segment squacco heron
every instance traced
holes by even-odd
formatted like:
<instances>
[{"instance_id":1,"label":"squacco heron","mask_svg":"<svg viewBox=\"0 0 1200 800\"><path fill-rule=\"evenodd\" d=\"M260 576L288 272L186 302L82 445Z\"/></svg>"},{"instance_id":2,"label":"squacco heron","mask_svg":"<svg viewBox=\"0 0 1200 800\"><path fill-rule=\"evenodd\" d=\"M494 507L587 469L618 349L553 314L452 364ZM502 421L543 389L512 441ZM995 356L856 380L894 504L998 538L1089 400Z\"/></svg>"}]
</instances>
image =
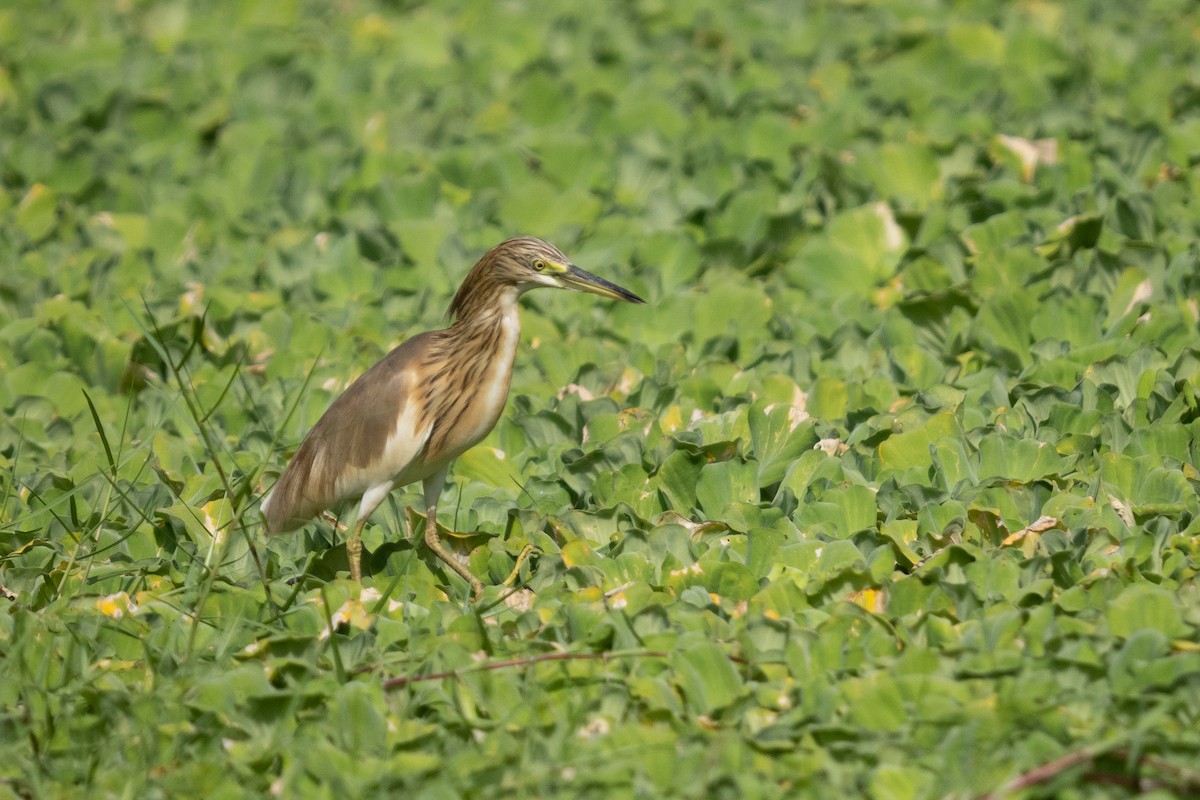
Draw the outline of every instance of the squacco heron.
<instances>
[{"instance_id":1,"label":"squacco heron","mask_svg":"<svg viewBox=\"0 0 1200 800\"><path fill-rule=\"evenodd\" d=\"M473 267L452 300L447 314L453 323L446 329L421 333L403 342L351 384L315 424L260 507L270 535L297 529L319 513L346 500L358 499L357 515L346 545L351 578L361 580L362 529L372 513L393 489L421 480L426 508L425 544L436 556L471 585L475 601L482 595L483 583L442 545L437 532L437 505L451 461L484 438L497 422L507 398L519 337L518 297L536 287L571 289L640 304L641 297L573 265L557 248L537 238L521 237L505 241L488 251Z\"/></svg>"}]
</instances>

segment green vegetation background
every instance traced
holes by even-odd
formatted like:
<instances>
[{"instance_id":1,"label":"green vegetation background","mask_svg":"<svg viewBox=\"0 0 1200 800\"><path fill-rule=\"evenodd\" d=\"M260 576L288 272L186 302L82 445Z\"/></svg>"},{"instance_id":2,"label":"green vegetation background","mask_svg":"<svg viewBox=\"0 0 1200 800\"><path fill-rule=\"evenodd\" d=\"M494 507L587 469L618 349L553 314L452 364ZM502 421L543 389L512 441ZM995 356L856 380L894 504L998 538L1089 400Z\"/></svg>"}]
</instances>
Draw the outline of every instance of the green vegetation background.
<instances>
[{"instance_id":1,"label":"green vegetation background","mask_svg":"<svg viewBox=\"0 0 1200 800\"><path fill-rule=\"evenodd\" d=\"M0 11L0 797L632 797L1099 797L1196 795L1200 747L1198 484L1200 13L1192 2L609 2L19 2ZM491 439L459 461L444 509L477 573L500 584L527 543L538 552L517 570L525 591L474 609L462 584L405 540L409 489L379 511L367 539L373 573L362 588L338 577L345 555L328 525L264 542L253 512L256 497L344 383L411 333L439 325L454 288L484 249L514 233L546 237L583 265L647 297L643 308L543 290L525 298L523 343L508 409ZM384 688L386 678L455 675ZM560 652L609 658L534 661Z\"/></svg>"}]
</instances>

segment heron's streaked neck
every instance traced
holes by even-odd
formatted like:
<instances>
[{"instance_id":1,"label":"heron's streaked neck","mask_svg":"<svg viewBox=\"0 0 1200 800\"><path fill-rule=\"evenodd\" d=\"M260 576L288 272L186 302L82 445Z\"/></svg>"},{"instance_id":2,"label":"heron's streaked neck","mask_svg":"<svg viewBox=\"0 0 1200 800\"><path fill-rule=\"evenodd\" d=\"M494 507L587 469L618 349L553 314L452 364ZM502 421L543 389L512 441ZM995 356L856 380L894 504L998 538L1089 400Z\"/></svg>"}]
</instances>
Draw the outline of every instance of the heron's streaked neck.
<instances>
[{"instance_id":1,"label":"heron's streaked neck","mask_svg":"<svg viewBox=\"0 0 1200 800\"><path fill-rule=\"evenodd\" d=\"M485 301L473 303L463 310L453 324L451 329L475 329L500 325L519 325L518 302L520 295L524 293L522 287L509 285L495 289Z\"/></svg>"}]
</instances>

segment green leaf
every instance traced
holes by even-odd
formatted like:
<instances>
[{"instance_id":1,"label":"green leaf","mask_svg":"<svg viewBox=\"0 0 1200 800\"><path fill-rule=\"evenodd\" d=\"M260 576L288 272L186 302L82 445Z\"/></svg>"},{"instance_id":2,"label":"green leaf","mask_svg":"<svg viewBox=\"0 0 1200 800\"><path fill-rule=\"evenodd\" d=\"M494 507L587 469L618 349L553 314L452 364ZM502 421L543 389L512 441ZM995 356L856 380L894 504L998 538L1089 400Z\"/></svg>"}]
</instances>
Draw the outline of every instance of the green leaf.
<instances>
[{"instance_id":1,"label":"green leaf","mask_svg":"<svg viewBox=\"0 0 1200 800\"><path fill-rule=\"evenodd\" d=\"M1107 605L1106 617L1114 636L1129 637L1139 631L1148 630L1157 631L1169 637L1181 637L1191 634L1191 626L1184 624L1179 602L1173 593L1163 588L1144 583L1136 583L1127 587Z\"/></svg>"},{"instance_id":2,"label":"green leaf","mask_svg":"<svg viewBox=\"0 0 1200 800\"><path fill-rule=\"evenodd\" d=\"M331 700L329 712L329 721L331 725L331 732L345 750L366 756L381 756L387 753L387 723L381 711L378 687L356 682L346 684Z\"/></svg>"},{"instance_id":3,"label":"green leaf","mask_svg":"<svg viewBox=\"0 0 1200 800\"><path fill-rule=\"evenodd\" d=\"M724 709L737 699L742 689L742 680L726 653L718 645L701 642L674 651L671 656L671 666L675 681L693 713L710 714Z\"/></svg>"},{"instance_id":4,"label":"green leaf","mask_svg":"<svg viewBox=\"0 0 1200 800\"><path fill-rule=\"evenodd\" d=\"M828 378L821 378L814 382L807 406L815 418L823 420L839 420L845 417L849 399L849 391L847 385L844 381Z\"/></svg>"},{"instance_id":5,"label":"green leaf","mask_svg":"<svg viewBox=\"0 0 1200 800\"><path fill-rule=\"evenodd\" d=\"M976 318L974 328L975 335L981 346L1005 365L1015 369L1026 365L1030 359L1030 346L1032 342L1032 322L1037 306L1035 298L1028 292L1015 291L994 295L984 304Z\"/></svg>"},{"instance_id":6,"label":"green leaf","mask_svg":"<svg viewBox=\"0 0 1200 800\"><path fill-rule=\"evenodd\" d=\"M863 678L849 678L841 683L839 691L854 720L868 730L881 733L893 733L902 729L909 721L905 699L896 681L887 672L877 672Z\"/></svg>"},{"instance_id":7,"label":"green leaf","mask_svg":"<svg viewBox=\"0 0 1200 800\"><path fill-rule=\"evenodd\" d=\"M508 489L513 488L518 483L516 466L509 462L504 452L492 447L477 446L463 453L454 463L454 474L462 480L479 481L495 488Z\"/></svg>"},{"instance_id":8,"label":"green leaf","mask_svg":"<svg viewBox=\"0 0 1200 800\"><path fill-rule=\"evenodd\" d=\"M979 471L980 479L996 477L1016 482L1027 483L1061 474L1064 467L1063 461L1049 444L1026 439L1019 439L1001 434L991 434L980 440Z\"/></svg>"},{"instance_id":9,"label":"green leaf","mask_svg":"<svg viewBox=\"0 0 1200 800\"><path fill-rule=\"evenodd\" d=\"M934 781L934 777L929 771L919 768L890 764L892 765L882 765L875 770L870 783L870 794L873 800L915 800L926 796Z\"/></svg>"},{"instance_id":10,"label":"green leaf","mask_svg":"<svg viewBox=\"0 0 1200 800\"><path fill-rule=\"evenodd\" d=\"M876 512L875 495L869 488L862 486L850 486L843 489L833 489L825 493L821 502L809 504L801 512L800 519L804 522L824 522L830 526L830 534L839 538L845 538L857 532L876 528Z\"/></svg>"},{"instance_id":11,"label":"green leaf","mask_svg":"<svg viewBox=\"0 0 1200 800\"><path fill-rule=\"evenodd\" d=\"M692 509L697 504L697 492L699 479L703 465L690 455L682 451L676 451L666 458L657 474L659 486L666 496L672 507L679 509Z\"/></svg>"},{"instance_id":12,"label":"green leaf","mask_svg":"<svg viewBox=\"0 0 1200 800\"><path fill-rule=\"evenodd\" d=\"M41 184L34 184L23 197L16 210L16 225L30 241L39 241L51 233L57 222L57 196L51 188Z\"/></svg>"},{"instance_id":13,"label":"green leaf","mask_svg":"<svg viewBox=\"0 0 1200 800\"><path fill-rule=\"evenodd\" d=\"M792 406L766 406L756 403L750 407L748 417L752 449L757 461L757 472L756 479L758 487L768 487L782 480L792 463L815 444L816 438L812 423Z\"/></svg>"},{"instance_id":14,"label":"green leaf","mask_svg":"<svg viewBox=\"0 0 1200 800\"><path fill-rule=\"evenodd\" d=\"M906 143L888 142L877 148L871 148L859 152L856 161L856 166L863 171L882 197L899 202L900 206L922 210L941 197L943 190L938 163L932 150L924 143Z\"/></svg>"},{"instance_id":15,"label":"green leaf","mask_svg":"<svg viewBox=\"0 0 1200 800\"><path fill-rule=\"evenodd\" d=\"M736 601L747 600L759 591L760 585L758 578L744 565L736 562L722 561L705 567L703 583L708 591L721 597Z\"/></svg>"},{"instance_id":16,"label":"green leaf","mask_svg":"<svg viewBox=\"0 0 1200 800\"><path fill-rule=\"evenodd\" d=\"M957 430L957 423L953 414L946 412L932 417L921 426L913 430L895 434L880 444L879 449L881 463L887 468L897 470L904 470L916 467L930 466L932 462L930 447L934 442L944 436L949 436Z\"/></svg>"},{"instance_id":17,"label":"green leaf","mask_svg":"<svg viewBox=\"0 0 1200 800\"><path fill-rule=\"evenodd\" d=\"M732 503L756 503L760 500L756 477L757 468L755 464L738 460L732 460L703 465L696 480L695 491L698 505L710 519L718 519L725 515Z\"/></svg>"},{"instance_id":18,"label":"green leaf","mask_svg":"<svg viewBox=\"0 0 1200 800\"><path fill-rule=\"evenodd\" d=\"M822 234L809 240L788 267L789 273L800 286L831 295L844 293L864 295L877 284L891 275L907 245L907 237L896 223L893 213L885 204L877 203L843 212L834 218Z\"/></svg>"}]
</instances>

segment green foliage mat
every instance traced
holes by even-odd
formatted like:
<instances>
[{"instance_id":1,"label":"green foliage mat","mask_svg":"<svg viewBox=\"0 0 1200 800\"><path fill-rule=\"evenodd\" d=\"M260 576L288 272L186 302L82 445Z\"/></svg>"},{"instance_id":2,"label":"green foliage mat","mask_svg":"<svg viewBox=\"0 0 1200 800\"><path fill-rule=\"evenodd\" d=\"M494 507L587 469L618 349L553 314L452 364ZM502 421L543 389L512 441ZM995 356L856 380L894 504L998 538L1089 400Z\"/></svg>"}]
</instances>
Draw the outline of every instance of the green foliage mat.
<instances>
[{"instance_id":1,"label":"green foliage mat","mask_svg":"<svg viewBox=\"0 0 1200 800\"><path fill-rule=\"evenodd\" d=\"M0 798L349 797L794 798L1200 796L1200 501L1200 248L1200 13L1192 2L844 2L384 3L17 0L0 18ZM413 486L383 505L366 534L370 578L347 582L342 537L324 523L266 542L254 508L298 441L347 381L408 335L440 324L453 289L485 248L518 232L551 239L580 264L647 297L641 308L546 291L529 294L512 397L497 431L459 461L441 508L473 570L495 587L473 608L464 585L414 545Z\"/></svg>"}]
</instances>

